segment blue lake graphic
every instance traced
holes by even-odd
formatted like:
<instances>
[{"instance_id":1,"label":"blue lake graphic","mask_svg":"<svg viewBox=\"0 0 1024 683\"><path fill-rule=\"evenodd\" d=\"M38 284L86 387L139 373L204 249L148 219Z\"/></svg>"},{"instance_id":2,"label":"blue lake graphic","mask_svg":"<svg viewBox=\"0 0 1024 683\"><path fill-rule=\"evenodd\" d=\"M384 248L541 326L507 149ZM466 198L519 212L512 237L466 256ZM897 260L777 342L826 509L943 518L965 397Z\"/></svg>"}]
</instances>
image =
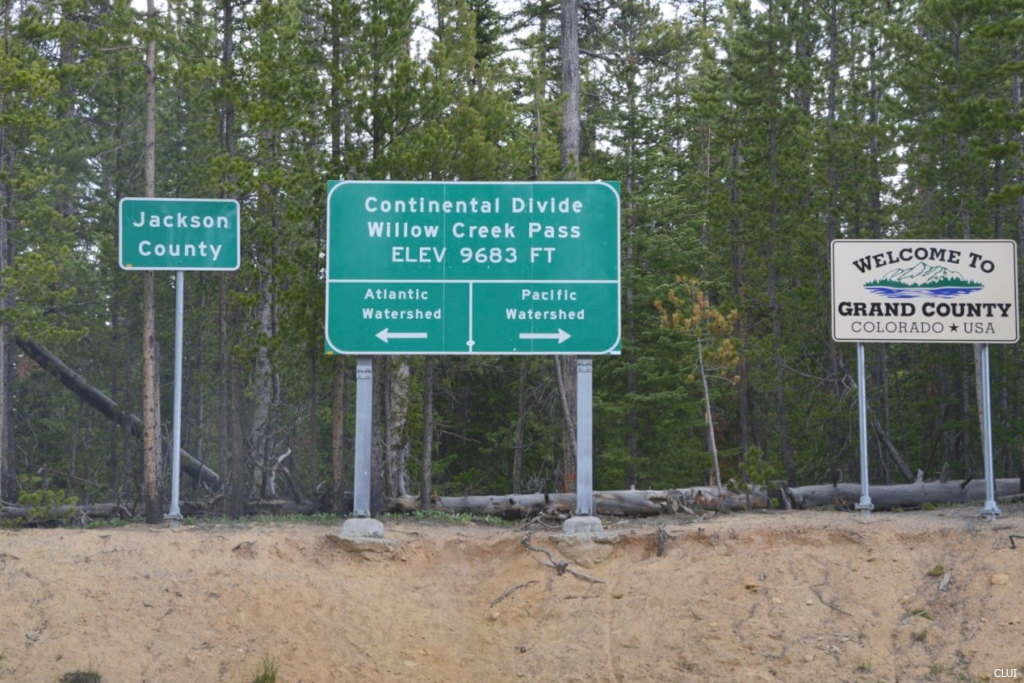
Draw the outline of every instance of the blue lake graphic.
<instances>
[{"instance_id":1,"label":"blue lake graphic","mask_svg":"<svg viewBox=\"0 0 1024 683\"><path fill-rule=\"evenodd\" d=\"M934 298L954 298L982 290L982 286L970 287L963 286L955 287L949 286L932 288L916 287L865 286L870 292L889 298L906 299L929 297Z\"/></svg>"}]
</instances>

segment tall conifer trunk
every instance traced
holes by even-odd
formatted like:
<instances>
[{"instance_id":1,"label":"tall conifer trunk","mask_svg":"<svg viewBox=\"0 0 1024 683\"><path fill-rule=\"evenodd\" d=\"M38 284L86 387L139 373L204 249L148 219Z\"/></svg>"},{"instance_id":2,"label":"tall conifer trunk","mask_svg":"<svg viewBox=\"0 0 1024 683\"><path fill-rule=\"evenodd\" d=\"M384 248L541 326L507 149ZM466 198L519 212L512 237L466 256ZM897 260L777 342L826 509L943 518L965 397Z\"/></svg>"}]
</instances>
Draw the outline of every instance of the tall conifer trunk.
<instances>
[{"instance_id":1,"label":"tall conifer trunk","mask_svg":"<svg viewBox=\"0 0 1024 683\"><path fill-rule=\"evenodd\" d=\"M423 418L423 442L420 497L422 510L429 510L431 506L432 484L432 458L434 441L433 437L434 425L433 368L433 356L427 355L424 360Z\"/></svg>"},{"instance_id":2,"label":"tall conifer trunk","mask_svg":"<svg viewBox=\"0 0 1024 683\"><path fill-rule=\"evenodd\" d=\"M330 105L332 114L330 118L330 153L331 167L339 180L343 175L343 152L348 148L347 137L352 129L348 114L348 98L342 97L345 86L342 72L343 62L342 55L346 37L343 31L341 16L341 0L332 0L330 6L331 73L330 80ZM347 512L345 497L345 451L346 375L348 371L345 356L336 356L333 361L331 458L332 466L332 509L338 516Z\"/></svg>"},{"instance_id":3,"label":"tall conifer trunk","mask_svg":"<svg viewBox=\"0 0 1024 683\"><path fill-rule=\"evenodd\" d=\"M838 64L838 0L830 0L828 7L828 68L826 118L826 128L828 144L827 178L829 195L826 218L826 253L831 273L831 242L839 237L839 219L838 214L839 194L837 136L836 132ZM841 415L834 411L828 417L827 436L830 464L830 477L832 481L839 481L842 467L839 457L845 451L844 444L846 429ZM844 374L842 357L838 344L829 336L826 341L829 379L829 391L834 402L842 393Z\"/></svg>"},{"instance_id":4,"label":"tall conifer trunk","mask_svg":"<svg viewBox=\"0 0 1024 683\"><path fill-rule=\"evenodd\" d=\"M385 406L386 451L384 476L387 496L404 496L406 492L406 465L410 448L408 430L409 393L411 380L409 362L405 356L387 357L387 390Z\"/></svg>"},{"instance_id":5,"label":"tall conifer trunk","mask_svg":"<svg viewBox=\"0 0 1024 683\"><path fill-rule=\"evenodd\" d=\"M143 497L147 523L156 524L162 521L158 471L161 448L159 397L159 374L157 349L155 313L155 281L154 272L150 270L143 273L143 384L142 391L143 449L142 453L143 475ZM144 159L145 197L155 197L155 92L156 44L152 32L155 28L156 11L154 0L147 0L147 26L150 33L146 50L146 85L145 108Z\"/></svg>"},{"instance_id":6,"label":"tall conifer trunk","mask_svg":"<svg viewBox=\"0 0 1024 683\"><path fill-rule=\"evenodd\" d=\"M560 50L563 104L561 127L561 165L566 180L575 180L578 172L580 145L580 86L578 0L560 0L561 16L561 35Z\"/></svg>"},{"instance_id":7,"label":"tall conifer trunk","mask_svg":"<svg viewBox=\"0 0 1024 683\"><path fill-rule=\"evenodd\" d=\"M332 406L332 440L331 445L332 467L332 486L331 507L332 511L339 515L346 513L345 494L345 462L344 453L346 401L345 396L345 384L346 368L343 356L336 356L333 363Z\"/></svg>"},{"instance_id":8,"label":"tall conifer trunk","mask_svg":"<svg viewBox=\"0 0 1024 683\"><path fill-rule=\"evenodd\" d=\"M560 0L561 16L561 38L560 47L563 105L561 127L561 163L564 180L576 180L578 173L580 145L580 92L578 0ZM576 430L575 417L577 398L576 356L556 357L554 363L563 414L563 456L559 486L563 490L575 489L576 455Z\"/></svg>"},{"instance_id":9,"label":"tall conifer trunk","mask_svg":"<svg viewBox=\"0 0 1024 683\"><path fill-rule=\"evenodd\" d=\"M781 309L778 294L778 282L779 276L777 242L780 236L779 177L779 114L773 111L768 126L768 142L767 158L770 193L768 209L767 281L766 286L771 323L776 425L778 430L780 454L787 481L791 486L796 484L796 475L789 435L785 388L784 338ZM774 104L782 100L777 89L781 78L775 61L778 57L778 48L773 38L769 48L769 90ZM769 2L767 9L770 25L775 25L773 17L779 10L773 2Z\"/></svg>"},{"instance_id":10,"label":"tall conifer trunk","mask_svg":"<svg viewBox=\"0 0 1024 683\"><path fill-rule=\"evenodd\" d=\"M241 409L233 410L235 400L241 400L241 390L234 387L236 369L232 351L232 336L237 328L237 316L235 308L229 304L229 297L238 278L234 271L219 274L220 282L218 297L219 322L218 329L218 424L220 459L220 472L230 474L224 504L225 511L229 516L237 518L244 512L244 458L242 434ZM235 114L233 97L231 93L234 77L234 0L221 0L221 31L222 35L221 76L225 95L221 101L220 124L221 150L229 159L235 157ZM233 184L235 179L229 176L227 184Z\"/></svg>"},{"instance_id":11,"label":"tall conifer trunk","mask_svg":"<svg viewBox=\"0 0 1024 683\"><path fill-rule=\"evenodd\" d=\"M528 359L522 358L519 364L518 391L517 420L513 453L512 476L512 493L517 494L522 492L522 464L525 447L526 414L527 406Z\"/></svg>"},{"instance_id":12,"label":"tall conifer trunk","mask_svg":"<svg viewBox=\"0 0 1024 683\"><path fill-rule=\"evenodd\" d=\"M0 501L17 501L16 475L13 442L13 431L11 425L12 361L9 327L0 316ZM14 224L10 215L13 201L13 192L7 181L13 162L14 151L11 147L5 126L0 124L0 283L2 283L4 272L11 264L13 253L11 246L10 227ZM12 3L3 3L2 26L0 37L0 48L5 58L10 49ZM0 312L11 304L9 296L4 292L0 297ZM0 118L6 113L6 98L0 98Z\"/></svg>"},{"instance_id":13,"label":"tall conifer trunk","mask_svg":"<svg viewBox=\"0 0 1024 683\"><path fill-rule=\"evenodd\" d=\"M9 326L0 316L0 501L12 502L17 500L16 475L13 442L13 430L11 424L12 366L13 360ZM2 280L4 271L10 266L13 254L9 232L9 227L12 222L9 216L12 194L8 185L4 182L13 152L9 150L4 128L0 125L0 283ZM9 30L8 24L9 19L7 10L2 18L4 35L0 37L5 42L2 49L6 50L6 35ZM0 294L0 311L8 308L11 302L8 294ZM4 101L0 99L0 116L3 112Z\"/></svg>"}]
</instances>

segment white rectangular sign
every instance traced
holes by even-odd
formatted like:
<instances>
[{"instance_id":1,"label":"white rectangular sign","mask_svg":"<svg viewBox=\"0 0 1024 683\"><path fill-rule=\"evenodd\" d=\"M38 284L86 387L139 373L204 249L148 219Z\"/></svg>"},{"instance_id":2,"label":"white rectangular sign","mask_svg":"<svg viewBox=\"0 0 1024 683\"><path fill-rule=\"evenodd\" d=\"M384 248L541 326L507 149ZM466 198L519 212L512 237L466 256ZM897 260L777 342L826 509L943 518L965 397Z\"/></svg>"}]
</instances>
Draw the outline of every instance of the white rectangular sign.
<instances>
[{"instance_id":1,"label":"white rectangular sign","mask_svg":"<svg viewBox=\"0 0 1024 683\"><path fill-rule=\"evenodd\" d=\"M1016 343L1019 339L1019 323L1016 243L1010 240L837 240L831 243L831 307L833 340L844 342Z\"/></svg>"}]
</instances>

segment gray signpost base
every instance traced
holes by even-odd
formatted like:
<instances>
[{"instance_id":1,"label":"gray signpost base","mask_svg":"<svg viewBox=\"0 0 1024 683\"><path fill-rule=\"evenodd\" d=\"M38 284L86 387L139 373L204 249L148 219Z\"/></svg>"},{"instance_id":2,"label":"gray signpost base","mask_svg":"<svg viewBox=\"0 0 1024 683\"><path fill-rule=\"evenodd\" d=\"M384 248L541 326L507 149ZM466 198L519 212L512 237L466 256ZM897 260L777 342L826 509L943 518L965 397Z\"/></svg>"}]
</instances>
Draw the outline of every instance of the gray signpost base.
<instances>
[{"instance_id":1,"label":"gray signpost base","mask_svg":"<svg viewBox=\"0 0 1024 683\"><path fill-rule=\"evenodd\" d=\"M600 519L594 516L593 491L592 405L593 401L593 360L589 358L577 358L577 414L576 493L577 499L576 514L563 523L563 532L567 534L598 534L604 530Z\"/></svg>"},{"instance_id":2,"label":"gray signpost base","mask_svg":"<svg viewBox=\"0 0 1024 683\"><path fill-rule=\"evenodd\" d=\"M353 517L346 520L342 525L340 536L343 538L384 538L384 528L382 523L378 520L368 517Z\"/></svg>"},{"instance_id":3,"label":"gray signpost base","mask_svg":"<svg viewBox=\"0 0 1024 683\"><path fill-rule=\"evenodd\" d=\"M353 477L353 517L343 522L341 535L349 537L383 537L383 524L370 516L371 470L373 383L372 357L361 356L357 358L356 377L355 463Z\"/></svg>"}]
</instances>

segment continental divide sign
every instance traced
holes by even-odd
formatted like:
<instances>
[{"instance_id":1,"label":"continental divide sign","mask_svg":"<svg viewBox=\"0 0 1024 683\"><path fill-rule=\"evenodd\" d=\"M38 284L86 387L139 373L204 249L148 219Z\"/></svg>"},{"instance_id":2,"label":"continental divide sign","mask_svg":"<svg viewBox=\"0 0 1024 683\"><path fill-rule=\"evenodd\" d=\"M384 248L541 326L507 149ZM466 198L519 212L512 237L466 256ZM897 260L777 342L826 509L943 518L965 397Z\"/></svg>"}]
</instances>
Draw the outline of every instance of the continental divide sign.
<instances>
[{"instance_id":1,"label":"continental divide sign","mask_svg":"<svg viewBox=\"0 0 1024 683\"><path fill-rule=\"evenodd\" d=\"M617 182L437 182L347 181L328 184L325 347L327 352L349 354L620 354L620 202Z\"/></svg>"},{"instance_id":2,"label":"continental divide sign","mask_svg":"<svg viewBox=\"0 0 1024 683\"><path fill-rule=\"evenodd\" d=\"M831 297L832 335L835 341L849 342L1016 343L1019 339L1019 322L1016 243L1011 240L948 240L926 241L896 240L836 240L831 243L832 280Z\"/></svg>"}]
</instances>

